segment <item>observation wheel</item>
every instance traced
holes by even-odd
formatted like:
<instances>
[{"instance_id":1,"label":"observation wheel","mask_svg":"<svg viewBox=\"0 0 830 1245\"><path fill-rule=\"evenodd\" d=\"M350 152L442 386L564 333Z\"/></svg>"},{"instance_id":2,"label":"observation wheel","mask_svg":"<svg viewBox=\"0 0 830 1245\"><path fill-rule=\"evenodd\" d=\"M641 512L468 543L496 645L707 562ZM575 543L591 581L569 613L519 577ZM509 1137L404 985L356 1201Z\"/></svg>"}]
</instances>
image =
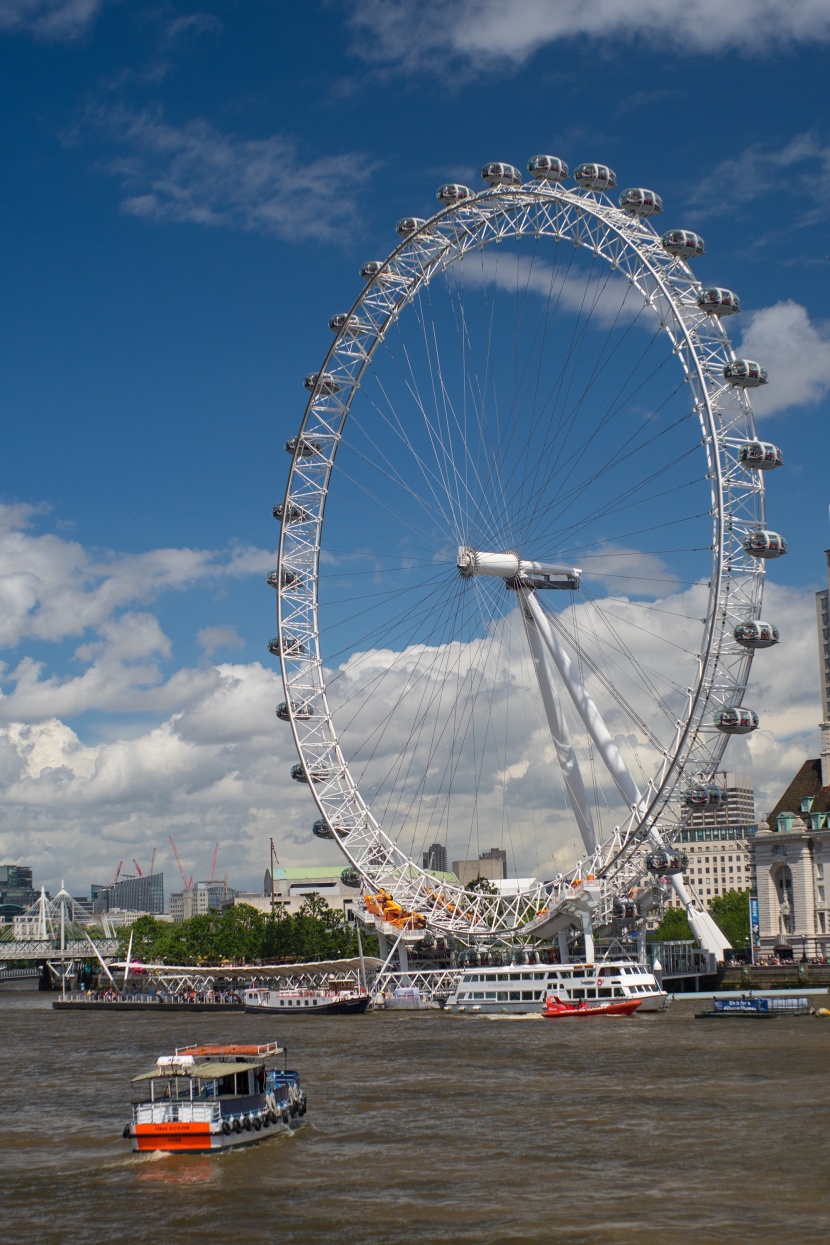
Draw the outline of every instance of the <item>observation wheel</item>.
<instances>
[{"instance_id":1,"label":"observation wheel","mask_svg":"<svg viewBox=\"0 0 830 1245\"><path fill-rule=\"evenodd\" d=\"M338 842L376 915L410 929L429 927L472 939L555 933L619 916L619 896L656 876L670 879L705 946L713 925L682 885L682 861L672 845L689 810L724 798L713 780L729 735L749 733L759 720L742 702L753 651L779 639L760 614L765 563L786 551L786 542L764 524L764 471L781 463L780 450L757 439L748 391L767 380L759 363L735 358L723 321L741 307L731 290L700 287L688 264L705 250L695 232L653 228L662 200L649 189L628 189L614 202L615 173L603 164L579 165L571 186L563 160L537 155L526 179L508 163L483 167L484 190L442 185L435 215L401 220L392 253L360 268L364 287L350 309L329 321L334 338L317 371L306 376L307 404L298 433L285 444L291 460L284 500L273 509L281 525L278 568L268 578L277 591L278 634L269 647L280 661L286 698L276 712L293 730L299 756L291 777L307 785L319 809L314 834ZM469 892L435 871L435 845L449 845L450 858L476 861L495 848L524 883Z\"/></svg>"}]
</instances>

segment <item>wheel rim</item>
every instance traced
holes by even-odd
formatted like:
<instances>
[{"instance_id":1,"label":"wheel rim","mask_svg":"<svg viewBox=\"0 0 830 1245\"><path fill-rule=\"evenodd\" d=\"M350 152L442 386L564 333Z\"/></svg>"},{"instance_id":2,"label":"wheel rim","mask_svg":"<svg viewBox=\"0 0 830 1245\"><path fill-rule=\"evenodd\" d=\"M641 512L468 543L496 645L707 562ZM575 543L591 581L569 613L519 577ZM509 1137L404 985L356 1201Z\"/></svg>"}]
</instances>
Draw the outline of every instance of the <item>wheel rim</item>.
<instances>
[{"instance_id":1,"label":"wheel rim","mask_svg":"<svg viewBox=\"0 0 830 1245\"><path fill-rule=\"evenodd\" d=\"M466 587L453 567L429 562L430 506L440 542L519 550L523 557L558 556L596 568L604 558L604 597L581 588L582 604L554 611L554 623L629 731L636 725L649 760L637 762L649 810L632 817L603 795L599 853L581 863L580 876L614 871L658 820L671 827L680 813L674 793L684 773L712 775L727 739L710 725L713 706L740 705L752 655L731 641L731 624L758 617L764 565L742 551L744 533L763 525L763 481L739 463L739 445L756 437L747 393L724 383L721 369L733 355L720 319L699 310L697 284L684 263L667 255L651 225L617 210L602 194L534 185L487 193L439 213L391 254L354 304L317 376L293 453L284 503L293 520L281 527L278 602L280 658L291 724L310 789L331 832L368 885L385 888L409 911L427 912L430 924L463 932L516 928L551 900L551 886L537 887L509 903L463 897L418 869L414 853L453 824L452 799L426 801L426 769L419 774L415 755L429 728L454 785L461 763L447 704L438 726L413 710L426 676L414 676L407 694L411 747L384 779L372 766L394 722L394 711L362 728L354 725L392 679L367 680L363 707L342 691L361 651L365 674L386 639L392 652L411 654L425 640L442 653L432 677L451 673L452 644L493 644L494 630L505 631L498 647L509 653L512 641L501 584L465 616L459 601ZM694 550L684 571L689 592L703 598L702 621L693 644L683 618L683 679L641 661L634 682L621 670L633 636L657 605L642 581L633 618L619 616L623 572L608 570L609 553L634 565L641 582L650 557L673 575ZM488 399L489 369L512 378L493 340L496 301L521 301L517 323L526 317L521 349L514 349L512 404L499 393ZM684 518L687 542L671 549L653 538L680 526L673 510L649 526L637 520L693 483L696 508ZM640 335L638 362L615 388L601 384L602 365ZM572 336L554 340L545 321L569 302ZM650 687L665 719L657 733L643 720L642 699ZM547 368L557 351L584 356L582 374ZM327 567L343 556L353 560L339 597ZM634 433L623 422L641 391L648 418ZM509 433L529 411L532 433L511 454ZM418 611L438 610L432 631L403 628ZM571 884L562 842L548 865L560 870L559 891ZM372 595L358 590L373 558L383 587ZM634 491L619 486L625 460L638 463ZM539 392L548 370L559 386L555 403ZM454 350L439 342L437 328L454 322ZM486 494L495 481L504 506L504 524ZM351 548L328 540L327 529L353 533ZM579 473L602 436L607 443L589 472ZM602 523L620 538L639 541L634 550L614 546ZM446 446L458 440L465 446L464 465ZM636 307L614 290L622 282L635 296ZM691 481L678 468L687 458L696 464ZM509 807L508 781L502 780L501 814ZM586 400L599 412L585 431ZM490 317L488 349L475 351ZM575 254L589 259L573 282ZM653 380L675 366L670 387ZM660 668L673 643L661 636ZM414 473L397 466L403 447ZM348 614L346 592L362 598ZM361 637L357 620L372 619ZM595 652L584 642L593 627ZM507 745L498 758L510 769Z\"/></svg>"}]
</instances>

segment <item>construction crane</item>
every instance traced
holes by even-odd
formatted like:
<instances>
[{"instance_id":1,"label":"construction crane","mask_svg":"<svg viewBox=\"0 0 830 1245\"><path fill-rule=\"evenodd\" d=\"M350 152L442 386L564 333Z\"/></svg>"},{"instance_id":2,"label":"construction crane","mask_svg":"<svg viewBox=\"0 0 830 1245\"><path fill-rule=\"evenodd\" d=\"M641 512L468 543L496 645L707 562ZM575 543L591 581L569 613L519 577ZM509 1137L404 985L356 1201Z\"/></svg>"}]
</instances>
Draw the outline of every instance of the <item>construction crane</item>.
<instances>
[{"instance_id":1,"label":"construction crane","mask_svg":"<svg viewBox=\"0 0 830 1245\"><path fill-rule=\"evenodd\" d=\"M143 877L143 874L137 860L133 857L133 863L136 869L138 877Z\"/></svg>"},{"instance_id":2,"label":"construction crane","mask_svg":"<svg viewBox=\"0 0 830 1245\"><path fill-rule=\"evenodd\" d=\"M123 864L123 860L120 860L116 869L112 884L110 885L114 885L118 882Z\"/></svg>"},{"instance_id":3,"label":"construction crane","mask_svg":"<svg viewBox=\"0 0 830 1245\"><path fill-rule=\"evenodd\" d=\"M183 885L185 890L191 889L193 880L192 875L188 881L175 844L170 834L169 839L180 874L182 878Z\"/></svg>"},{"instance_id":4,"label":"construction crane","mask_svg":"<svg viewBox=\"0 0 830 1245\"><path fill-rule=\"evenodd\" d=\"M208 881L212 883L215 879L215 875L219 843L217 842L214 848L211 867Z\"/></svg>"},{"instance_id":5,"label":"construction crane","mask_svg":"<svg viewBox=\"0 0 830 1245\"><path fill-rule=\"evenodd\" d=\"M152 876L154 870L154 864L156 856L156 849L154 846L151 859L150 869L149 871Z\"/></svg>"}]
</instances>

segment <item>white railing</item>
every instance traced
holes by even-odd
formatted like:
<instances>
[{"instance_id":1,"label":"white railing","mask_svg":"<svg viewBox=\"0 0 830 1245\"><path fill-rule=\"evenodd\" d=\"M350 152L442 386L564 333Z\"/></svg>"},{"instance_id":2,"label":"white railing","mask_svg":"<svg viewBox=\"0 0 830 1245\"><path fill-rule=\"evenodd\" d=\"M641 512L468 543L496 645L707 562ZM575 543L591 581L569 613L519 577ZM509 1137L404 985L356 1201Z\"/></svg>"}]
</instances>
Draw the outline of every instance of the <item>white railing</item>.
<instances>
[{"instance_id":1,"label":"white railing","mask_svg":"<svg viewBox=\"0 0 830 1245\"><path fill-rule=\"evenodd\" d=\"M372 986L372 993L375 998L384 994L392 996L397 987L416 987L423 999L429 1000L448 997L454 991L463 970L459 967L454 969L432 970L387 971L377 977Z\"/></svg>"},{"instance_id":2,"label":"white railing","mask_svg":"<svg viewBox=\"0 0 830 1245\"><path fill-rule=\"evenodd\" d=\"M218 1122L220 1118L220 1107L218 1103L182 1101L178 1103L172 1102L136 1104L134 1118L136 1124L184 1122Z\"/></svg>"}]
</instances>

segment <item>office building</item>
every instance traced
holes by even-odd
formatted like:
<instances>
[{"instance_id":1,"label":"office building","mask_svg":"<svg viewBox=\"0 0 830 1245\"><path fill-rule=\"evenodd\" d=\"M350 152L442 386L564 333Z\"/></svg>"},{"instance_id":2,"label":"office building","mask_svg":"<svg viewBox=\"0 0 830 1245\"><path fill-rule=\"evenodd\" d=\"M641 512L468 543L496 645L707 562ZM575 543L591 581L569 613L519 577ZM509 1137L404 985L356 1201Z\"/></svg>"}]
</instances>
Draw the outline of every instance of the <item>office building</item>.
<instances>
[{"instance_id":1,"label":"office building","mask_svg":"<svg viewBox=\"0 0 830 1245\"><path fill-rule=\"evenodd\" d=\"M163 873L157 873L136 877L132 876L124 877L103 889L103 896L99 887L94 886L90 889L98 894L93 894L96 911L125 910L153 914L160 914L164 912Z\"/></svg>"},{"instance_id":2,"label":"office building","mask_svg":"<svg viewBox=\"0 0 830 1245\"><path fill-rule=\"evenodd\" d=\"M707 907L712 898L731 890L751 890L754 885L752 847L757 829L752 782L748 775L726 771L715 774L713 783L725 791L725 800L716 806L686 809L683 826L677 841L689 858L689 867L683 878L702 906ZM679 906L679 901L675 898L672 905Z\"/></svg>"},{"instance_id":3,"label":"office building","mask_svg":"<svg viewBox=\"0 0 830 1245\"><path fill-rule=\"evenodd\" d=\"M32 867L6 864L0 866L0 904L16 906L25 909L32 905L37 899L37 894L33 887L33 874Z\"/></svg>"},{"instance_id":4,"label":"office building","mask_svg":"<svg viewBox=\"0 0 830 1245\"><path fill-rule=\"evenodd\" d=\"M238 893L234 888L229 887L225 880L200 882L179 892L173 892L170 896L170 914L173 921L181 921L213 911L220 912L232 905Z\"/></svg>"},{"instance_id":5,"label":"office building","mask_svg":"<svg viewBox=\"0 0 830 1245\"><path fill-rule=\"evenodd\" d=\"M458 860L452 862L452 871L458 878L462 886L467 886L480 877L486 880L496 882L507 877L507 864L506 851L498 848L492 848L480 854L478 858L473 860Z\"/></svg>"},{"instance_id":6,"label":"office building","mask_svg":"<svg viewBox=\"0 0 830 1245\"><path fill-rule=\"evenodd\" d=\"M447 851L445 845L435 842L423 853L423 868L430 872L447 872Z\"/></svg>"}]
</instances>

